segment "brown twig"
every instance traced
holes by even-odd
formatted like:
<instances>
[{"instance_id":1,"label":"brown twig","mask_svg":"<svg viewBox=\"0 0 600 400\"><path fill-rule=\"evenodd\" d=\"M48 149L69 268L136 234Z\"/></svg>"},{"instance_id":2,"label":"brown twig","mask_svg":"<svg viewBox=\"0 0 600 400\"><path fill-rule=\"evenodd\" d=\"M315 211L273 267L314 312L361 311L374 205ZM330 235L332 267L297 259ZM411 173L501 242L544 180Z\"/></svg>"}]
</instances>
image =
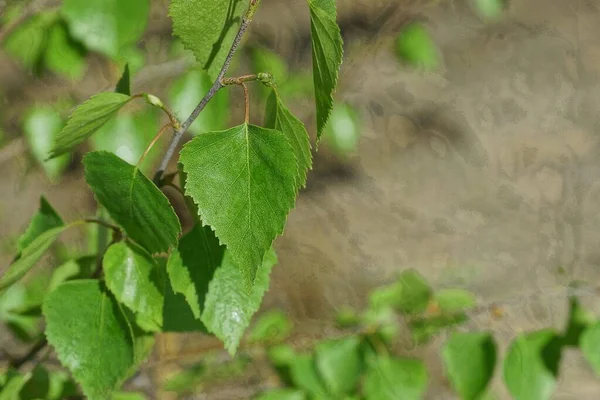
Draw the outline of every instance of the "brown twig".
<instances>
[{"instance_id":1,"label":"brown twig","mask_svg":"<svg viewBox=\"0 0 600 400\"><path fill-rule=\"evenodd\" d=\"M161 138L164 133L168 128L173 127L173 123L168 123L160 129L156 136L154 137L140 158L137 164L138 168L140 166L145 158L149 152L153 147L157 141Z\"/></svg>"},{"instance_id":2,"label":"brown twig","mask_svg":"<svg viewBox=\"0 0 600 400\"><path fill-rule=\"evenodd\" d=\"M28 362L33 360L39 352L45 348L48 344L48 343L45 337L39 341L22 357L11 360L9 364L13 369L18 369Z\"/></svg>"}]
</instances>

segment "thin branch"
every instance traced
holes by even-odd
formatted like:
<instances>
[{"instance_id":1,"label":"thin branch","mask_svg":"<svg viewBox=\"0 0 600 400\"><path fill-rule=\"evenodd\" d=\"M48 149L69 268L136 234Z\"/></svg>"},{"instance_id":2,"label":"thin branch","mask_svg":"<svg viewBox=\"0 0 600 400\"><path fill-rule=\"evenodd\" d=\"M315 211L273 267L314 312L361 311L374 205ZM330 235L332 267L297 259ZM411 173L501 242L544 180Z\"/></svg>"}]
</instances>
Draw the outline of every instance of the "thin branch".
<instances>
[{"instance_id":1,"label":"thin branch","mask_svg":"<svg viewBox=\"0 0 600 400\"><path fill-rule=\"evenodd\" d=\"M253 0L246 14L243 19L238 32L227 55L224 63L217 77L208 92L196 107L188 118L182 124L180 128L176 131L166 152L162 160L159 168L154 177L154 182L159 184L163 174L172 158L179 143L185 133L190 126L197 118L202 111L219 90L223 87L222 81L230 66L232 59L236 52L252 19L258 5L258 1Z\"/></svg>"},{"instance_id":2,"label":"thin branch","mask_svg":"<svg viewBox=\"0 0 600 400\"><path fill-rule=\"evenodd\" d=\"M10 366L16 369L18 369L28 362L33 360L40 351L46 347L48 343L45 337L39 341L23 356L10 361Z\"/></svg>"},{"instance_id":3,"label":"thin branch","mask_svg":"<svg viewBox=\"0 0 600 400\"><path fill-rule=\"evenodd\" d=\"M149 152L153 147L155 144L162 136L167 129L173 126L173 123L169 123L167 124L161 128L157 134L150 143L140 158L137 164L138 168L140 166L145 158ZM164 111L167 108L163 108Z\"/></svg>"},{"instance_id":4,"label":"thin branch","mask_svg":"<svg viewBox=\"0 0 600 400\"><path fill-rule=\"evenodd\" d=\"M121 228L108 222L98 218L92 217L88 217L90 218L85 218L83 221L87 223L94 223L111 229L116 232L120 232Z\"/></svg>"}]
</instances>

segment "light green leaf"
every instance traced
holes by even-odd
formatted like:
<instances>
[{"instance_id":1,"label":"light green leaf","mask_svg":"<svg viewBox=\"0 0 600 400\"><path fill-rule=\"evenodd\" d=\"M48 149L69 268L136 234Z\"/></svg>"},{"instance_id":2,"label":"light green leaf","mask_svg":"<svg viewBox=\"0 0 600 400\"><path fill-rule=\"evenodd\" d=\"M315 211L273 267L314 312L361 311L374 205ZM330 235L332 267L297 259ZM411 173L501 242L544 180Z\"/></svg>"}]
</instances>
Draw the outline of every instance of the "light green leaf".
<instances>
[{"instance_id":1,"label":"light green leaf","mask_svg":"<svg viewBox=\"0 0 600 400\"><path fill-rule=\"evenodd\" d=\"M195 318L199 320L204 307L205 299L209 288L209 284L216 270L222 264L225 247L220 245L214 233L210 227L197 224L192 230L180 239L178 248L172 252L167 263L167 270L173 292L183 295L190 307Z\"/></svg>"},{"instance_id":2,"label":"light green leaf","mask_svg":"<svg viewBox=\"0 0 600 400\"><path fill-rule=\"evenodd\" d=\"M46 335L49 342L54 348L61 363L68 368L81 387L85 395L92 400L101 400L110 398L110 393L122 383L134 361L134 348L127 324L116 303L97 280L84 280L64 283L47 296L42 310L47 322Z\"/></svg>"},{"instance_id":3,"label":"light green leaf","mask_svg":"<svg viewBox=\"0 0 600 400\"><path fill-rule=\"evenodd\" d=\"M594 314L584 309L579 301L576 297L571 297L569 300L570 307L569 312L569 317L566 330L563 336L563 345L577 347L580 345L580 337L585 330L596 322L596 318Z\"/></svg>"},{"instance_id":4,"label":"light green leaf","mask_svg":"<svg viewBox=\"0 0 600 400\"><path fill-rule=\"evenodd\" d=\"M67 25L65 21L59 20L49 29L43 62L48 69L73 80L80 79L83 75L87 66L85 58L86 53L84 47L73 39L69 34Z\"/></svg>"},{"instance_id":5,"label":"light green leaf","mask_svg":"<svg viewBox=\"0 0 600 400\"><path fill-rule=\"evenodd\" d=\"M583 355L590 364L597 375L600 376L600 322L597 323L587 328L583 333L580 340L580 345L581 351Z\"/></svg>"},{"instance_id":6,"label":"light green leaf","mask_svg":"<svg viewBox=\"0 0 600 400\"><path fill-rule=\"evenodd\" d=\"M95 132L112 118L114 114L129 102L133 98L122 94L110 92L104 92L91 97L88 101L77 107L69 119L66 125L60 132L56 138L49 157L53 158L64 153L68 152L75 146L81 143Z\"/></svg>"},{"instance_id":7,"label":"light green leaf","mask_svg":"<svg viewBox=\"0 0 600 400\"><path fill-rule=\"evenodd\" d=\"M468 291L460 289L443 289L435 293L435 299L442 313L454 313L471 309L476 306L476 302L475 295Z\"/></svg>"},{"instance_id":8,"label":"light green leaf","mask_svg":"<svg viewBox=\"0 0 600 400\"><path fill-rule=\"evenodd\" d=\"M328 124L325 129L323 138L336 154L341 156L345 156L356 151L358 147L359 140L361 135L360 120L357 112L349 105L344 103L340 104L335 104Z\"/></svg>"},{"instance_id":9,"label":"light green leaf","mask_svg":"<svg viewBox=\"0 0 600 400\"><path fill-rule=\"evenodd\" d=\"M544 330L520 335L511 343L504 362L504 379L509 391L514 398L520 400L542 400L551 398L556 384L561 353L561 347L560 338L552 330Z\"/></svg>"},{"instance_id":10,"label":"light green leaf","mask_svg":"<svg viewBox=\"0 0 600 400\"><path fill-rule=\"evenodd\" d=\"M426 310L432 295L432 290L423 276L413 269L409 269L401 273L397 282L391 285L379 288L372 292L369 301L372 308L380 308L391 307L403 313L412 314L420 313Z\"/></svg>"},{"instance_id":11,"label":"light green leaf","mask_svg":"<svg viewBox=\"0 0 600 400\"><path fill-rule=\"evenodd\" d=\"M118 301L133 311L136 315L151 321L153 330L158 331L162 325L162 313L164 298L159 288L162 286L158 274L158 267L150 255L136 244L120 242L112 245L107 250L103 258L103 267L106 285Z\"/></svg>"},{"instance_id":12,"label":"light green leaf","mask_svg":"<svg viewBox=\"0 0 600 400\"><path fill-rule=\"evenodd\" d=\"M404 61L414 66L422 68L426 70L432 70L437 68L440 62L440 56L436 45L430 37L426 28L421 24L417 22L413 22L403 28L396 42L396 48L398 56Z\"/></svg>"},{"instance_id":13,"label":"light green leaf","mask_svg":"<svg viewBox=\"0 0 600 400\"><path fill-rule=\"evenodd\" d=\"M39 209L32 218L30 223L26 230L19 239L17 247L19 254L38 237L43 233L51 229L64 226L63 220L56 211L50 204L44 196L41 196Z\"/></svg>"},{"instance_id":14,"label":"light green leaf","mask_svg":"<svg viewBox=\"0 0 600 400\"><path fill-rule=\"evenodd\" d=\"M311 147L307 131L303 123L293 115L287 107L283 103L274 90L267 101L266 120L266 127L281 131L287 138L294 152L297 162L296 184L298 188L306 187L307 171L312 168L312 160Z\"/></svg>"},{"instance_id":15,"label":"light green leaf","mask_svg":"<svg viewBox=\"0 0 600 400\"><path fill-rule=\"evenodd\" d=\"M241 24L242 17L248 8L249 0L171 0L169 10L169 14L173 21L173 31L182 41L186 49L191 50L204 70L208 71L210 78L214 80L219 72Z\"/></svg>"},{"instance_id":16,"label":"light green leaf","mask_svg":"<svg viewBox=\"0 0 600 400\"><path fill-rule=\"evenodd\" d=\"M124 71L121 77L117 83L115 88L115 92L118 93L129 96L131 96L131 77L130 70L128 62L124 67Z\"/></svg>"},{"instance_id":17,"label":"light green leaf","mask_svg":"<svg viewBox=\"0 0 600 400\"><path fill-rule=\"evenodd\" d=\"M500 17L503 13L506 6L506 0L474 0L474 4L477 11L483 18L494 19Z\"/></svg>"},{"instance_id":18,"label":"light green leaf","mask_svg":"<svg viewBox=\"0 0 600 400\"><path fill-rule=\"evenodd\" d=\"M191 70L173 82L169 90L169 102L173 111L178 115L187 118L209 90L213 83L211 79L205 71L195 70ZM229 120L230 113L229 90L219 90L188 130L191 134L196 135L207 132L225 129Z\"/></svg>"},{"instance_id":19,"label":"light green leaf","mask_svg":"<svg viewBox=\"0 0 600 400\"><path fill-rule=\"evenodd\" d=\"M61 226L62 227L53 228L46 231L38 236L26 247L22 251L19 258L11 264L0 278L0 290L3 290L19 280L34 266L55 241L58 237L67 227Z\"/></svg>"},{"instance_id":20,"label":"light green leaf","mask_svg":"<svg viewBox=\"0 0 600 400\"><path fill-rule=\"evenodd\" d=\"M453 333L446 342L441 353L447 374L455 390L460 394L462 399L469 400L479 399L479 396L483 394L493 376L496 360L496 345L491 335L487 333Z\"/></svg>"},{"instance_id":21,"label":"light green leaf","mask_svg":"<svg viewBox=\"0 0 600 400\"><path fill-rule=\"evenodd\" d=\"M128 235L151 253L167 252L172 247L176 246L181 229L178 218L165 195L146 177L140 172L138 168L125 162L115 155L107 152L91 152L84 157L85 177L100 204L105 207L113 220L122 227Z\"/></svg>"},{"instance_id":22,"label":"light green leaf","mask_svg":"<svg viewBox=\"0 0 600 400\"><path fill-rule=\"evenodd\" d=\"M0 294L0 319L13 334L19 339L25 342L31 342L38 338L41 333L41 320L40 315L36 312L28 312L33 308L38 308L41 304L41 296L36 292L40 290L35 286L33 292L30 284L26 284L22 282L17 282Z\"/></svg>"},{"instance_id":23,"label":"light green leaf","mask_svg":"<svg viewBox=\"0 0 600 400\"><path fill-rule=\"evenodd\" d=\"M21 374L11 369L8 372L6 376L6 381L0 389L0 400L21 400L20 392L24 386L28 381L31 377L31 373Z\"/></svg>"},{"instance_id":24,"label":"light green leaf","mask_svg":"<svg viewBox=\"0 0 600 400\"><path fill-rule=\"evenodd\" d=\"M44 170L50 181L56 182L69 165L71 157L67 154L47 161L48 154L52 146L63 126L63 121L58 112L47 106L33 106L27 113L23 122L23 131L32 155Z\"/></svg>"},{"instance_id":25,"label":"light green leaf","mask_svg":"<svg viewBox=\"0 0 600 400\"><path fill-rule=\"evenodd\" d=\"M323 382L320 377L314 360L312 356L307 354L300 354L293 359L290 366L290 375L295 387L301 389L316 399L323 400L327 400L331 399L328 395Z\"/></svg>"},{"instance_id":26,"label":"light green leaf","mask_svg":"<svg viewBox=\"0 0 600 400\"><path fill-rule=\"evenodd\" d=\"M268 312L260 316L260 317L254 326L249 336L249 340L253 342L268 343L270 344L283 341L288 337L291 332L293 325L286 315L286 314L279 310Z\"/></svg>"},{"instance_id":27,"label":"light green leaf","mask_svg":"<svg viewBox=\"0 0 600 400\"><path fill-rule=\"evenodd\" d=\"M263 393L256 398L256 400L306 400L305 394L301 391L294 389L276 389Z\"/></svg>"},{"instance_id":28,"label":"light green leaf","mask_svg":"<svg viewBox=\"0 0 600 400\"><path fill-rule=\"evenodd\" d=\"M360 339L354 335L343 339L335 340L328 340L320 343L316 346L315 353L315 362L320 375L329 393L336 395L338 397L343 394L349 394L354 391L358 383L363 365L360 352Z\"/></svg>"},{"instance_id":29,"label":"light green leaf","mask_svg":"<svg viewBox=\"0 0 600 400\"><path fill-rule=\"evenodd\" d=\"M146 400L147 398L145 394L138 392L117 392L112 395L112 400Z\"/></svg>"},{"instance_id":30,"label":"light green leaf","mask_svg":"<svg viewBox=\"0 0 600 400\"><path fill-rule=\"evenodd\" d=\"M242 272L229 251L226 250L221 266L217 269L209 286L209 290L205 302L205 308L202 314L202 320L208 330L224 342L225 347L230 354L234 354L244 333L245 329L249 326L252 317L261 305L263 296L269 286L269 280L270 271L277 262L277 258L273 250L267 252L262 263L257 272L255 282L251 292L247 291Z\"/></svg>"},{"instance_id":31,"label":"light green leaf","mask_svg":"<svg viewBox=\"0 0 600 400\"><path fill-rule=\"evenodd\" d=\"M40 13L27 20L10 34L6 38L2 44L7 53L22 62L27 68L39 70L42 64L44 51L47 45L47 37L49 28L55 19L54 13Z\"/></svg>"},{"instance_id":32,"label":"light green leaf","mask_svg":"<svg viewBox=\"0 0 600 400\"><path fill-rule=\"evenodd\" d=\"M149 0L129 0L125 1L117 0L64 0L60 11L69 24L70 31L74 38L85 44L89 49L97 51L113 58L117 56L121 49L138 41L145 30L149 14L150 4Z\"/></svg>"},{"instance_id":33,"label":"light green leaf","mask_svg":"<svg viewBox=\"0 0 600 400\"><path fill-rule=\"evenodd\" d=\"M48 293L54 290L62 283L68 280L75 279L86 279L90 278L97 268L97 258L94 256L84 256L79 258L69 260L55 269L52 274L46 290Z\"/></svg>"},{"instance_id":34,"label":"light green leaf","mask_svg":"<svg viewBox=\"0 0 600 400\"><path fill-rule=\"evenodd\" d=\"M422 399L427 389L428 375L426 368L422 361L418 360L399 358L378 357L375 363L370 365L365 377L364 388L364 392L366 400L395 400L399 399L408 400L415 400Z\"/></svg>"},{"instance_id":35,"label":"light green leaf","mask_svg":"<svg viewBox=\"0 0 600 400\"><path fill-rule=\"evenodd\" d=\"M181 152L180 161L187 176L186 192L198 206L198 211L203 223L212 226L221 243L225 244L241 270L243 279L247 288L251 287L264 255L271 246L275 238L283 232L287 216L296 201L295 178L297 171L294 153L285 136L280 132L245 124L225 131L207 133L196 137L186 144Z\"/></svg>"},{"instance_id":36,"label":"light green leaf","mask_svg":"<svg viewBox=\"0 0 600 400\"><path fill-rule=\"evenodd\" d=\"M333 108L333 94L337 85L339 71L343 57L343 41L336 20L335 0L309 0L311 24L313 71L317 118L317 145Z\"/></svg>"}]
</instances>

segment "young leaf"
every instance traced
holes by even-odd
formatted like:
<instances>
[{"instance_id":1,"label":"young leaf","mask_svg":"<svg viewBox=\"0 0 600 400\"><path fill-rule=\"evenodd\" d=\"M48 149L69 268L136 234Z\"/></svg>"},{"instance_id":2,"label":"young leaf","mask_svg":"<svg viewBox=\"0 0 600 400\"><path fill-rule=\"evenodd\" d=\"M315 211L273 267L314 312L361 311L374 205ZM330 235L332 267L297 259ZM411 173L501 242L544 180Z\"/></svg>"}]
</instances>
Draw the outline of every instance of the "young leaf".
<instances>
[{"instance_id":1,"label":"young leaf","mask_svg":"<svg viewBox=\"0 0 600 400\"><path fill-rule=\"evenodd\" d=\"M25 232L20 237L17 245L19 254L28 246L39 236L43 233L51 229L64 226L63 220L56 211L43 195L40 199L40 207L36 214L33 216L31 221Z\"/></svg>"},{"instance_id":2,"label":"young leaf","mask_svg":"<svg viewBox=\"0 0 600 400\"><path fill-rule=\"evenodd\" d=\"M100 52L114 59L124 47L138 41L145 29L149 14L150 4L149 0L129 0L125 1L117 0L65 0L61 8L62 14L69 24L71 34L78 40L85 44L87 48Z\"/></svg>"},{"instance_id":3,"label":"young leaf","mask_svg":"<svg viewBox=\"0 0 600 400\"><path fill-rule=\"evenodd\" d=\"M170 248L176 246L178 236L181 230L178 218L165 195L146 177L140 172L138 168L125 162L115 155L107 152L90 152L84 157L85 177L100 204L106 208L112 219L122 227L128 235L151 253L167 252Z\"/></svg>"},{"instance_id":4,"label":"young leaf","mask_svg":"<svg viewBox=\"0 0 600 400\"><path fill-rule=\"evenodd\" d=\"M427 389L428 375L425 365L419 360L382 357L380 356L370 365L365 377L364 386L364 392L366 400L394 400L398 399L409 400L418 400L422 399Z\"/></svg>"},{"instance_id":5,"label":"young leaf","mask_svg":"<svg viewBox=\"0 0 600 400\"><path fill-rule=\"evenodd\" d=\"M256 400L306 400L306 395L302 391L294 389L275 389L263 393L256 398Z\"/></svg>"},{"instance_id":6,"label":"young leaf","mask_svg":"<svg viewBox=\"0 0 600 400\"><path fill-rule=\"evenodd\" d=\"M128 96L131 96L131 75L130 73L129 64L127 63L124 68L124 72L119 80L116 85L115 92Z\"/></svg>"},{"instance_id":7,"label":"young leaf","mask_svg":"<svg viewBox=\"0 0 600 400\"><path fill-rule=\"evenodd\" d=\"M336 21L336 15L335 0L308 0L310 8L313 64L313 71L317 118L317 146L333 107L333 94L337 85L339 71L343 56L343 42L340 31Z\"/></svg>"},{"instance_id":8,"label":"young leaf","mask_svg":"<svg viewBox=\"0 0 600 400\"><path fill-rule=\"evenodd\" d=\"M312 169L312 160L311 147L307 131L303 123L292 114L289 109L285 106L276 92L273 90L267 101L266 116L266 127L280 131L286 136L294 152L297 162L297 166L296 183L299 189L306 186L307 170Z\"/></svg>"},{"instance_id":9,"label":"young leaf","mask_svg":"<svg viewBox=\"0 0 600 400\"><path fill-rule=\"evenodd\" d=\"M58 134L63 126L63 121L59 113L47 106L38 106L30 109L27 113L23 122L23 131L31 152L34 158L44 170L50 181L54 182L58 180L67 167L70 161L70 156L66 154L51 160L46 160L49 151Z\"/></svg>"},{"instance_id":10,"label":"young leaf","mask_svg":"<svg viewBox=\"0 0 600 400\"><path fill-rule=\"evenodd\" d=\"M204 307L205 299L209 288L209 284L216 270L222 264L225 247L220 245L214 233L210 227L197 224L192 230L180 239L178 248L172 252L167 263L167 271L172 289L176 293L182 294L189 305L195 318L199 320Z\"/></svg>"},{"instance_id":11,"label":"young leaf","mask_svg":"<svg viewBox=\"0 0 600 400\"><path fill-rule=\"evenodd\" d=\"M315 362L320 375L329 392L339 398L344 394L348 394L353 392L357 386L362 368L362 361L360 351L360 340L355 335L347 338L336 340L329 340L318 344L315 350Z\"/></svg>"},{"instance_id":12,"label":"young leaf","mask_svg":"<svg viewBox=\"0 0 600 400\"><path fill-rule=\"evenodd\" d=\"M180 37L186 49L191 50L199 63L213 80L217 77L240 26L242 17L248 8L249 0L230 0L225 2L221 0L171 0L169 10L169 14L173 21L173 33Z\"/></svg>"},{"instance_id":13,"label":"young leaf","mask_svg":"<svg viewBox=\"0 0 600 400\"><path fill-rule=\"evenodd\" d=\"M260 316L260 317L253 328L249 336L249 340L253 342L266 343L270 344L283 341L290 335L293 326L291 322L285 314L281 311L275 310Z\"/></svg>"},{"instance_id":14,"label":"young leaf","mask_svg":"<svg viewBox=\"0 0 600 400\"><path fill-rule=\"evenodd\" d=\"M229 251L225 252L221 266L217 269L209 287L205 302L205 308L202 314L202 321L208 329L211 332L224 342L225 347L230 354L234 354L244 333L245 329L249 326L251 318L259 308L264 294L268 288L270 271L277 262L276 256L273 250L267 252L262 263L257 272L254 285L250 293L246 290L242 272Z\"/></svg>"},{"instance_id":15,"label":"young leaf","mask_svg":"<svg viewBox=\"0 0 600 400\"><path fill-rule=\"evenodd\" d=\"M399 57L406 62L415 66L428 70L432 70L438 67L439 61L439 57L438 50L425 27L421 24L417 22L413 22L404 27L399 36L396 42L396 49Z\"/></svg>"},{"instance_id":16,"label":"young leaf","mask_svg":"<svg viewBox=\"0 0 600 400\"><path fill-rule=\"evenodd\" d=\"M479 399L479 397L485 390L492 378L496 361L496 346L491 335L487 333L453 333L443 347L441 355L446 368L446 372L456 391L460 394L462 399L469 400Z\"/></svg>"},{"instance_id":17,"label":"young leaf","mask_svg":"<svg viewBox=\"0 0 600 400\"><path fill-rule=\"evenodd\" d=\"M70 151L75 146L81 143L109 121L112 116L130 101L133 98L119 93L108 92L104 92L91 97L88 101L77 107L69 119L66 125L57 136L51 151L49 158L53 158Z\"/></svg>"},{"instance_id":18,"label":"young leaf","mask_svg":"<svg viewBox=\"0 0 600 400\"><path fill-rule=\"evenodd\" d=\"M598 345L600 342L600 322L597 323L589 327L585 330L581 336L580 343L581 352L586 359L590 364L597 375L600 376L600 346Z\"/></svg>"},{"instance_id":19,"label":"young leaf","mask_svg":"<svg viewBox=\"0 0 600 400\"><path fill-rule=\"evenodd\" d=\"M134 349L128 326L116 303L101 286L98 280L83 280L64 283L47 296L43 306L43 313L47 321L46 334L48 341L54 348L61 363L68 368L81 387L85 395L92 400L110 399L110 393L122 383L134 361Z\"/></svg>"},{"instance_id":20,"label":"young leaf","mask_svg":"<svg viewBox=\"0 0 600 400\"><path fill-rule=\"evenodd\" d=\"M206 71L192 70L175 80L169 90L169 97L172 110L178 115L185 116L189 115L209 90L213 82ZM225 90L220 90L211 100L187 131L195 135L207 132L225 129L230 115L229 91Z\"/></svg>"},{"instance_id":21,"label":"young leaf","mask_svg":"<svg viewBox=\"0 0 600 400\"><path fill-rule=\"evenodd\" d=\"M552 331L546 330L519 335L510 346L504 362L504 380L512 396L521 400L542 400L551 398L556 384L561 353L560 338Z\"/></svg>"},{"instance_id":22,"label":"young leaf","mask_svg":"<svg viewBox=\"0 0 600 400\"><path fill-rule=\"evenodd\" d=\"M34 266L55 241L58 237L67 227L63 226L49 229L38 236L27 246L22 250L18 259L11 264L0 279L0 290L3 290L19 280Z\"/></svg>"},{"instance_id":23,"label":"young leaf","mask_svg":"<svg viewBox=\"0 0 600 400\"><path fill-rule=\"evenodd\" d=\"M107 286L115 296L118 301L146 320L152 321L152 330L159 331L162 324L163 295L159 289L162 285L158 276L158 268L151 256L138 246L128 243L120 242L109 247L103 258L103 269L105 273L105 281Z\"/></svg>"},{"instance_id":24,"label":"young leaf","mask_svg":"<svg viewBox=\"0 0 600 400\"><path fill-rule=\"evenodd\" d=\"M213 132L200 135L188 142L181 152L180 160L187 175L186 194L193 198L203 222L213 227L221 243L225 244L241 270L247 287L251 287L265 253L271 246L275 238L283 232L287 216L296 201L295 178L297 171L294 153L285 136L280 132L245 124L222 132Z\"/></svg>"}]
</instances>

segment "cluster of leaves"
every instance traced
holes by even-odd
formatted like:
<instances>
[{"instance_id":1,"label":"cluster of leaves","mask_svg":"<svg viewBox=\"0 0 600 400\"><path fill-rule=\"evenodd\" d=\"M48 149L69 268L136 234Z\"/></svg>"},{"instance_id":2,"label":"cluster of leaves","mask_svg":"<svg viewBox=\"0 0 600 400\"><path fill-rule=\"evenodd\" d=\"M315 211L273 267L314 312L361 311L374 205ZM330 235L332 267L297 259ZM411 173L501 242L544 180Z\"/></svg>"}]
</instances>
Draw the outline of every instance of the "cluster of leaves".
<instances>
[{"instance_id":1,"label":"cluster of leaves","mask_svg":"<svg viewBox=\"0 0 600 400\"><path fill-rule=\"evenodd\" d=\"M497 363L500 357L495 340L490 332L472 332L465 328L470 313L489 312L488 308L478 308L474 294L461 289L444 289L434 292L424 278L414 270L403 271L396 283L375 290L370 296L368 308L360 314L350 309L340 312L337 319L338 330L328 338L311 344L309 348L298 349L284 342L292 332L292 324L281 311L271 311L261 316L247 335L241 355L228 365L216 364L209 356L199 365L168 380L164 389L180 393L194 392L198 387L214 380L213 370L228 371L230 380L243 374L244 368L261 361L252 359L253 354L266 355L282 386L258 395L259 400L357 399L375 400L423 399L428 389L429 373L424 361L402 354L418 345L422 345L443 334L445 339L440 352L440 360L447 380L461 399L492 399L497 398L489 385L496 374L501 373L509 393L516 399L533 400L551 399L559 371L561 353L568 348L579 348L595 372L600 376L600 353L598 349L600 330L600 320L583 309L575 297L570 298L570 312L566 330L561 333L548 329L518 334L509 346L502 362L502 371L498 371ZM251 350L257 346L264 348L261 352ZM410 333L409 342L404 341L406 333Z\"/></svg>"},{"instance_id":2,"label":"cluster of leaves","mask_svg":"<svg viewBox=\"0 0 600 400\"><path fill-rule=\"evenodd\" d=\"M182 124L161 100L150 94L130 92L130 72L128 66L115 91L99 93L77 107L63 126L61 116L50 108L39 108L25 119L31 138L43 130L48 141L37 151L39 159L53 161L52 172L58 174L66 161L62 158L91 137L97 149L83 156L85 178L99 205L100 217L66 223L45 198L18 243L17 255L0 280L0 290L6 298L4 320L36 339L41 317L45 322L44 335L88 399L109 399L149 355L157 332L201 332L215 334L233 355L268 286L270 272L277 260L271 244L283 231L287 217L312 165L311 147L306 127L284 104L283 95L268 74L258 74L267 85L265 127L245 123L226 130L217 130L226 118L228 95L213 97L213 120L202 119L190 128L195 135L181 150L178 170L181 192L196 223L183 235L179 217L160 187L173 184L176 173L150 180L141 169L154 142L147 135L152 127L132 113L115 120L123 108L141 99L170 116L167 127L179 132ZM190 110L181 91L208 89L239 43L239 36L260 5L257 0L231 0L227 8L221 0L172 0L169 11L175 33L194 55L203 70L191 72L174 85L171 96L179 108ZM114 58L141 33L132 21L147 18L147 0L133 2L65 0L57 15L68 25L70 34L86 43L87 47ZM333 109L333 96L342 59L342 41L333 0L309 0L313 49L313 71L318 143ZM45 277L40 289L32 288L29 272L67 229L87 223L99 224L97 247L83 257L68 260ZM121 131L135 131L136 144L118 144ZM21 296L15 304L15 290ZM27 375L18 375L25 383Z\"/></svg>"}]
</instances>

